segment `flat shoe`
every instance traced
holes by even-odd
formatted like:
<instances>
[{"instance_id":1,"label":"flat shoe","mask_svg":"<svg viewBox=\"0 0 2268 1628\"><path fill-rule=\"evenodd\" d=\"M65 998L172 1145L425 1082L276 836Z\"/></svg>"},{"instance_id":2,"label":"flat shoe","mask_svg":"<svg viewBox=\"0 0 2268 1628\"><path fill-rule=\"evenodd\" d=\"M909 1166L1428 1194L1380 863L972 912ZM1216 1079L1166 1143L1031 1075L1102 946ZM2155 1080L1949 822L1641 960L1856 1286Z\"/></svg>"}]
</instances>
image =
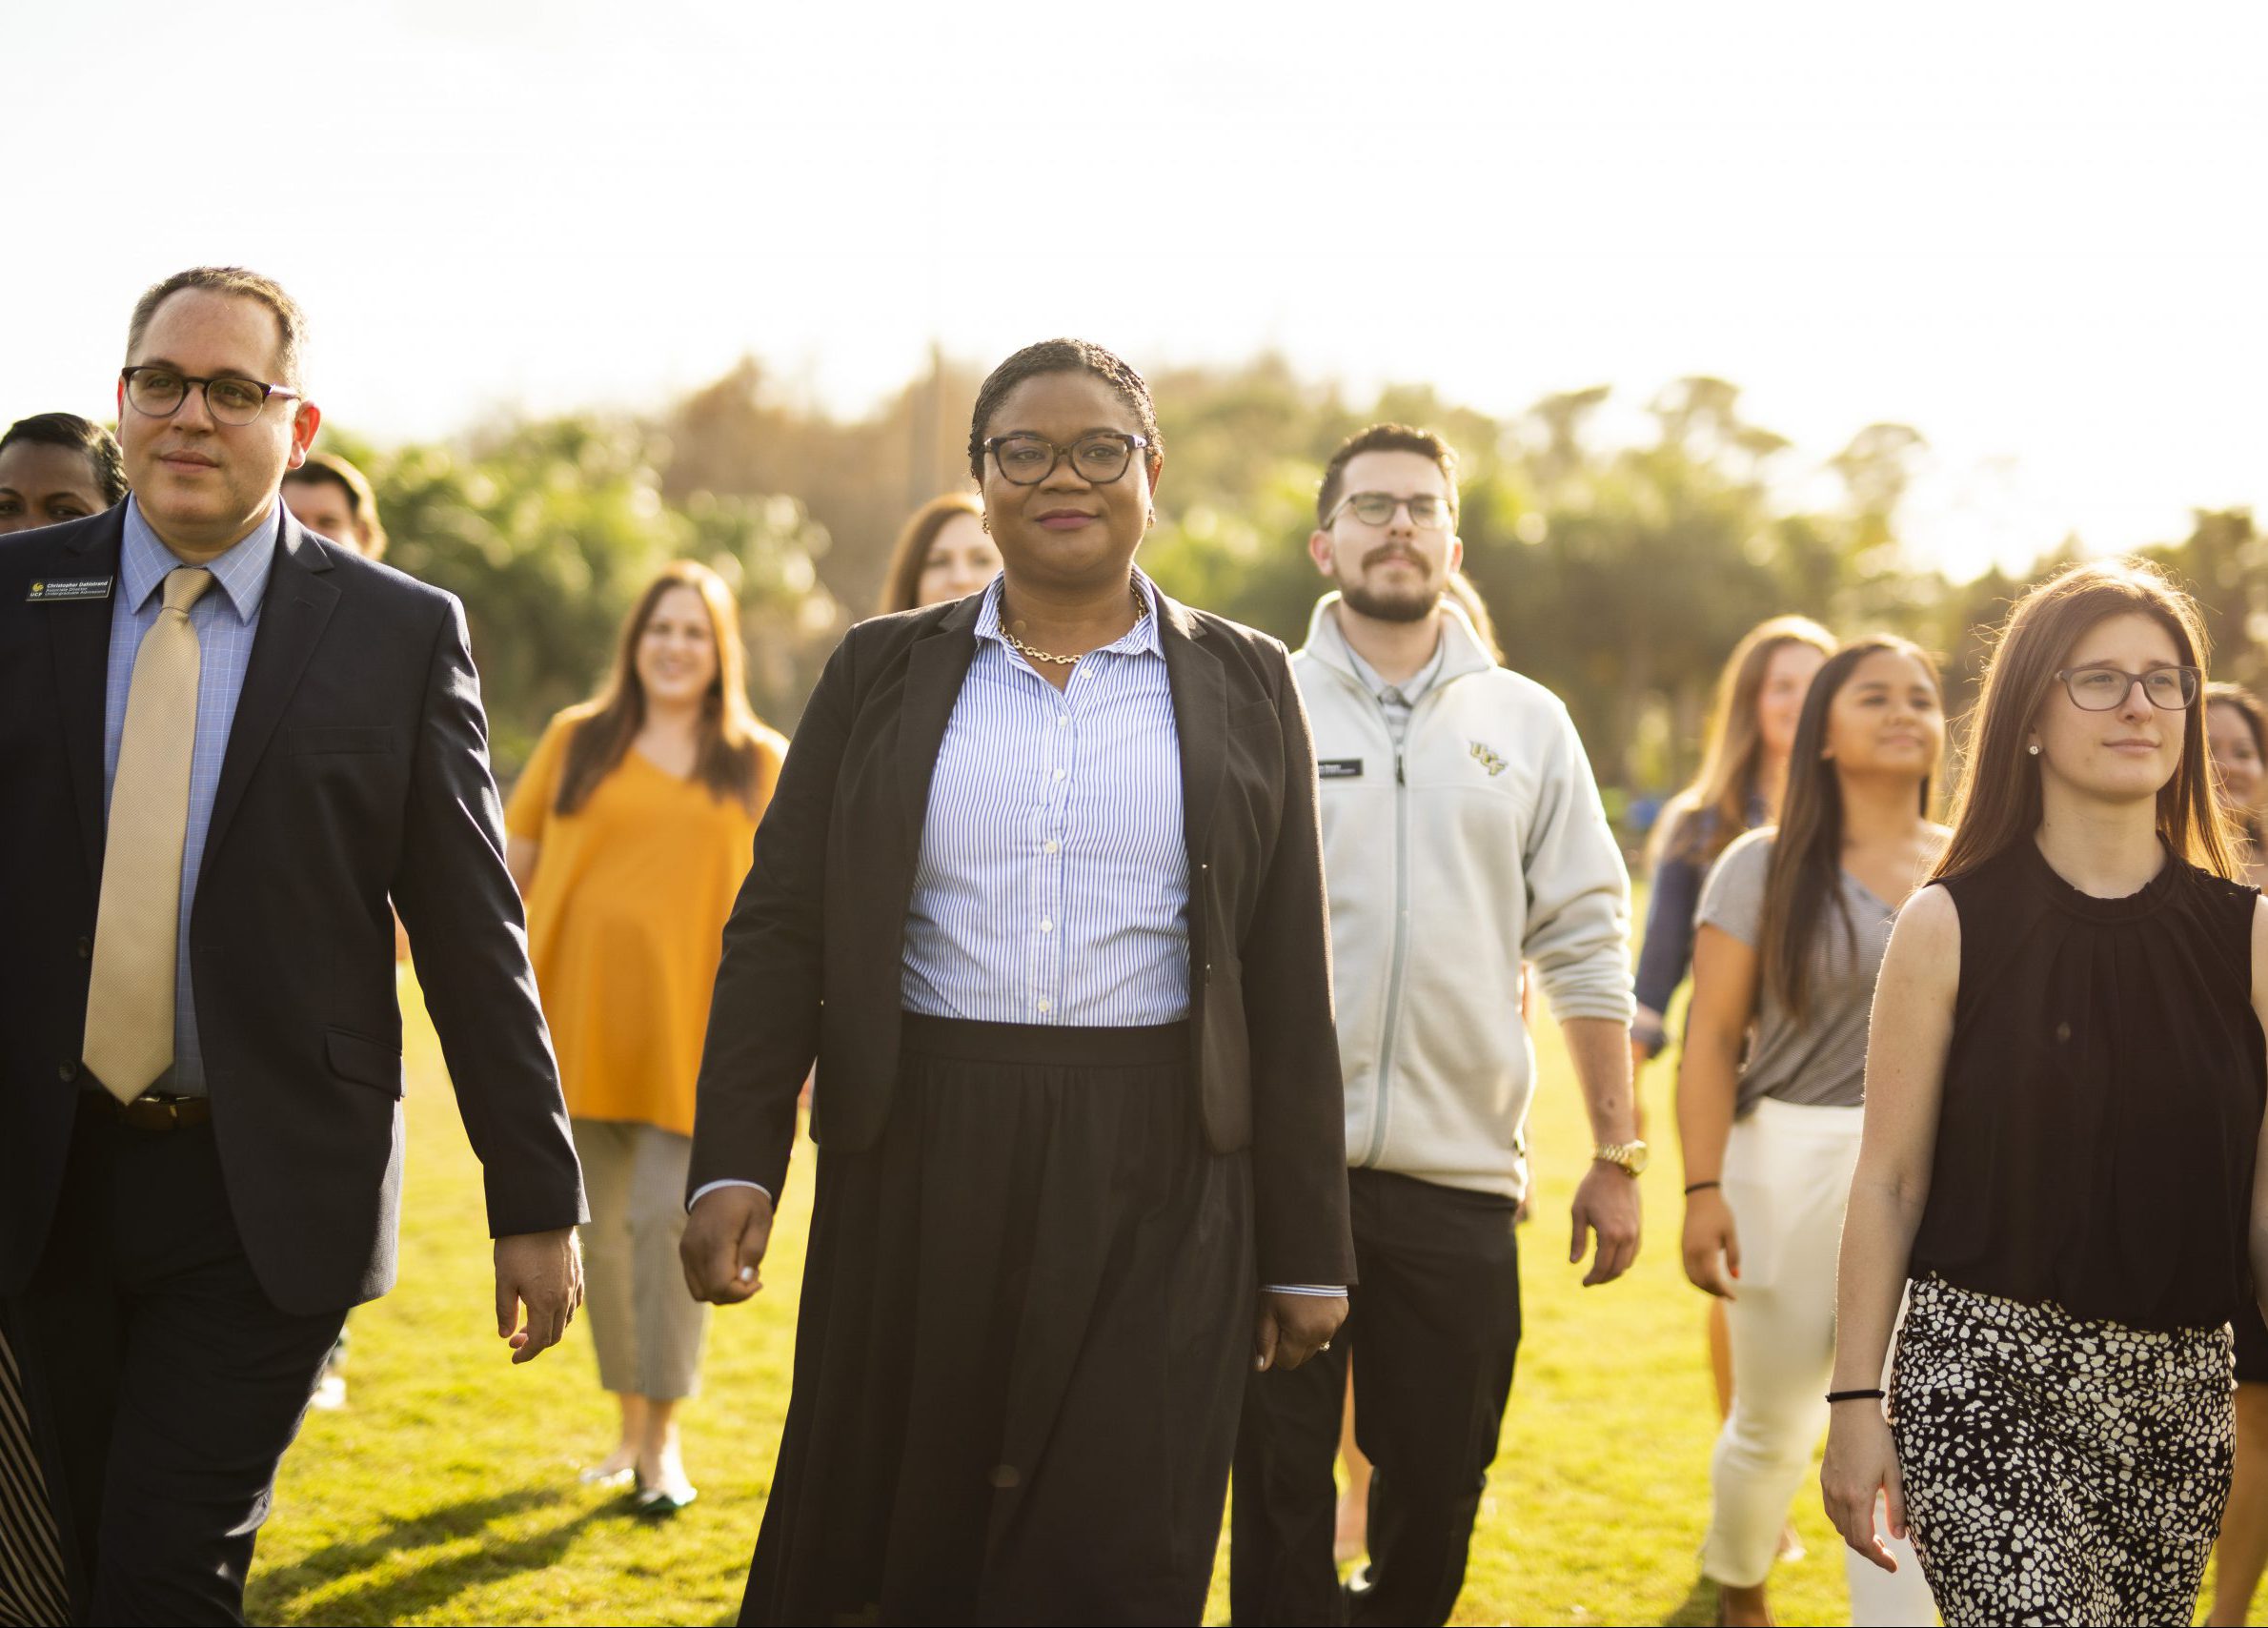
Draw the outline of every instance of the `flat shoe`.
<instances>
[{"instance_id":1,"label":"flat shoe","mask_svg":"<svg viewBox=\"0 0 2268 1628\"><path fill-rule=\"evenodd\" d=\"M580 1472L577 1478L580 1485L598 1487L629 1486L635 1478L635 1469L630 1466L609 1472L600 1466L593 1466Z\"/></svg>"},{"instance_id":2,"label":"flat shoe","mask_svg":"<svg viewBox=\"0 0 2268 1628\"><path fill-rule=\"evenodd\" d=\"M699 1496L698 1490L688 1486L679 1492L658 1487L645 1488L636 1494L633 1500L633 1512L641 1517L658 1518L672 1517L695 1502Z\"/></svg>"}]
</instances>

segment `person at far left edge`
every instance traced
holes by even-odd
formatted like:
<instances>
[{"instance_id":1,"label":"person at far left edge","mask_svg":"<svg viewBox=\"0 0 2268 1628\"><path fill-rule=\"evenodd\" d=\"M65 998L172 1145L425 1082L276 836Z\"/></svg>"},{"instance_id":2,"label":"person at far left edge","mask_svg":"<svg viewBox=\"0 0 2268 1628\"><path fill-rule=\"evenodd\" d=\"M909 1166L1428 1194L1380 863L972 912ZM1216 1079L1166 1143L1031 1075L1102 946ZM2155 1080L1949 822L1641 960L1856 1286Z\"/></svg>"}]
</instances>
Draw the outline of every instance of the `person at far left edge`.
<instances>
[{"instance_id":1,"label":"person at far left edge","mask_svg":"<svg viewBox=\"0 0 2268 1628\"><path fill-rule=\"evenodd\" d=\"M0 1287L22 1336L32 1422L55 1464L75 1618L102 1623L241 1621L245 1577L277 1467L349 1308L391 1287L402 1162L401 1060L389 895L408 926L469 1135L485 1168L499 1334L522 1362L558 1341L580 1297L581 1184L511 879L462 611L453 598L309 534L277 500L283 474L304 460L320 415L302 392L300 308L272 280L238 269L197 268L157 283L135 307L117 402L132 500L103 514L0 540L0 756L10 772L0 804Z\"/></svg>"}]
</instances>

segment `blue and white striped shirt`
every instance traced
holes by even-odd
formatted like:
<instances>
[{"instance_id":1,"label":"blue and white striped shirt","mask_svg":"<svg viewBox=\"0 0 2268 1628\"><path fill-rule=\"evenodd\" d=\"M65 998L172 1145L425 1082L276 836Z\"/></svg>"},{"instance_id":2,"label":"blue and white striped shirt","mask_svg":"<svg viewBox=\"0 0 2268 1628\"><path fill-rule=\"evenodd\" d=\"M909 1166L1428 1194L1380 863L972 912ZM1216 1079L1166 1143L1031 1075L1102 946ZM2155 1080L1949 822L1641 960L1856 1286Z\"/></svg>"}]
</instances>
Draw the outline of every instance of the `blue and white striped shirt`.
<instances>
[{"instance_id":1,"label":"blue and white striped shirt","mask_svg":"<svg viewBox=\"0 0 2268 1628\"><path fill-rule=\"evenodd\" d=\"M210 563L214 580L188 613L199 641L200 667L179 903L174 1065L152 1089L181 1095L204 1095L206 1087L195 1018L189 945L191 916L222 764L249 661L280 532L280 504L252 533ZM104 740L105 812L115 778L132 680L141 641L162 611L165 576L184 563L163 544L131 497L127 501L119 573L108 650Z\"/></svg>"},{"instance_id":2,"label":"blue and white striped shirt","mask_svg":"<svg viewBox=\"0 0 2268 1628\"><path fill-rule=\"evenodd\" d=\"M948 722L932 780L904 942L901 1000L908 1012L967 1020L1063 1026L1131 1027L1179 1022L1189 1015L1188 879L1178 731L1152 583L1135 574L1145 609L1126 636L1081 658L1061 693L1007 643L1001 627L999 578L986 591L974 629L977 650Z\"/></svg>"}]
</instances>

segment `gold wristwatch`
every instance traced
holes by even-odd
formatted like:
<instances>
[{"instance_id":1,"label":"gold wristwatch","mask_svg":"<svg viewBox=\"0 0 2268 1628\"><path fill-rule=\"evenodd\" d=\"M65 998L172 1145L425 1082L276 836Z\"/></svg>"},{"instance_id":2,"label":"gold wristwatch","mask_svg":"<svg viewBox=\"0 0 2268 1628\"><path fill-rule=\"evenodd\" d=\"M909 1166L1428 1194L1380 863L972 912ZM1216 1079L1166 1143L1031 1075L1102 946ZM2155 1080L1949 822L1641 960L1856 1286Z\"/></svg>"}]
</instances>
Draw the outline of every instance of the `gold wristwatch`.
<instances>
[{"instance_id":1,"label":"gold wristwatch","mask_svg":"<svg viewBox=\"0 0 2268 1628\"><path fill-rule=\"evenodd\" d=\"M1594 1160L1606 1162L1615 1166L1635 1179L1647 1169L1650 1156L1648 1144L1641 1139L1626 1143L1600 1145L1594 1149Z\"/></svg>"}]
</instances>

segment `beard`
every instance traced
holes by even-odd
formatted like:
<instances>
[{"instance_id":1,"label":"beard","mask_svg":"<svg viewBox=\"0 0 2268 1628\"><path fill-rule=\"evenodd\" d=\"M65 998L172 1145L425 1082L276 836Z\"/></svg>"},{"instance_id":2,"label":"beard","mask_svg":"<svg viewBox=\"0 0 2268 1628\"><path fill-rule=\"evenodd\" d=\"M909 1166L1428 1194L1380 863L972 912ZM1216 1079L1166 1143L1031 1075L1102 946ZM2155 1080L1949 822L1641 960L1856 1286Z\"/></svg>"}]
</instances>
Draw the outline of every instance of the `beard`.
<instances>
[{"instance_id":1,"label":"beard","mask_svg":"<svg viewBox=\"0 0 2268 1628\"><path fill-rule=\"evenodd\" d=\"M1379 621L1397 622L1416 622L1432 616L1444 596L1445 586L1439 583L1397 592L1376 592L1358 582L1342 580L1340 588L1343 600L1361 615Z\"/></svg>"}]
</instances>

